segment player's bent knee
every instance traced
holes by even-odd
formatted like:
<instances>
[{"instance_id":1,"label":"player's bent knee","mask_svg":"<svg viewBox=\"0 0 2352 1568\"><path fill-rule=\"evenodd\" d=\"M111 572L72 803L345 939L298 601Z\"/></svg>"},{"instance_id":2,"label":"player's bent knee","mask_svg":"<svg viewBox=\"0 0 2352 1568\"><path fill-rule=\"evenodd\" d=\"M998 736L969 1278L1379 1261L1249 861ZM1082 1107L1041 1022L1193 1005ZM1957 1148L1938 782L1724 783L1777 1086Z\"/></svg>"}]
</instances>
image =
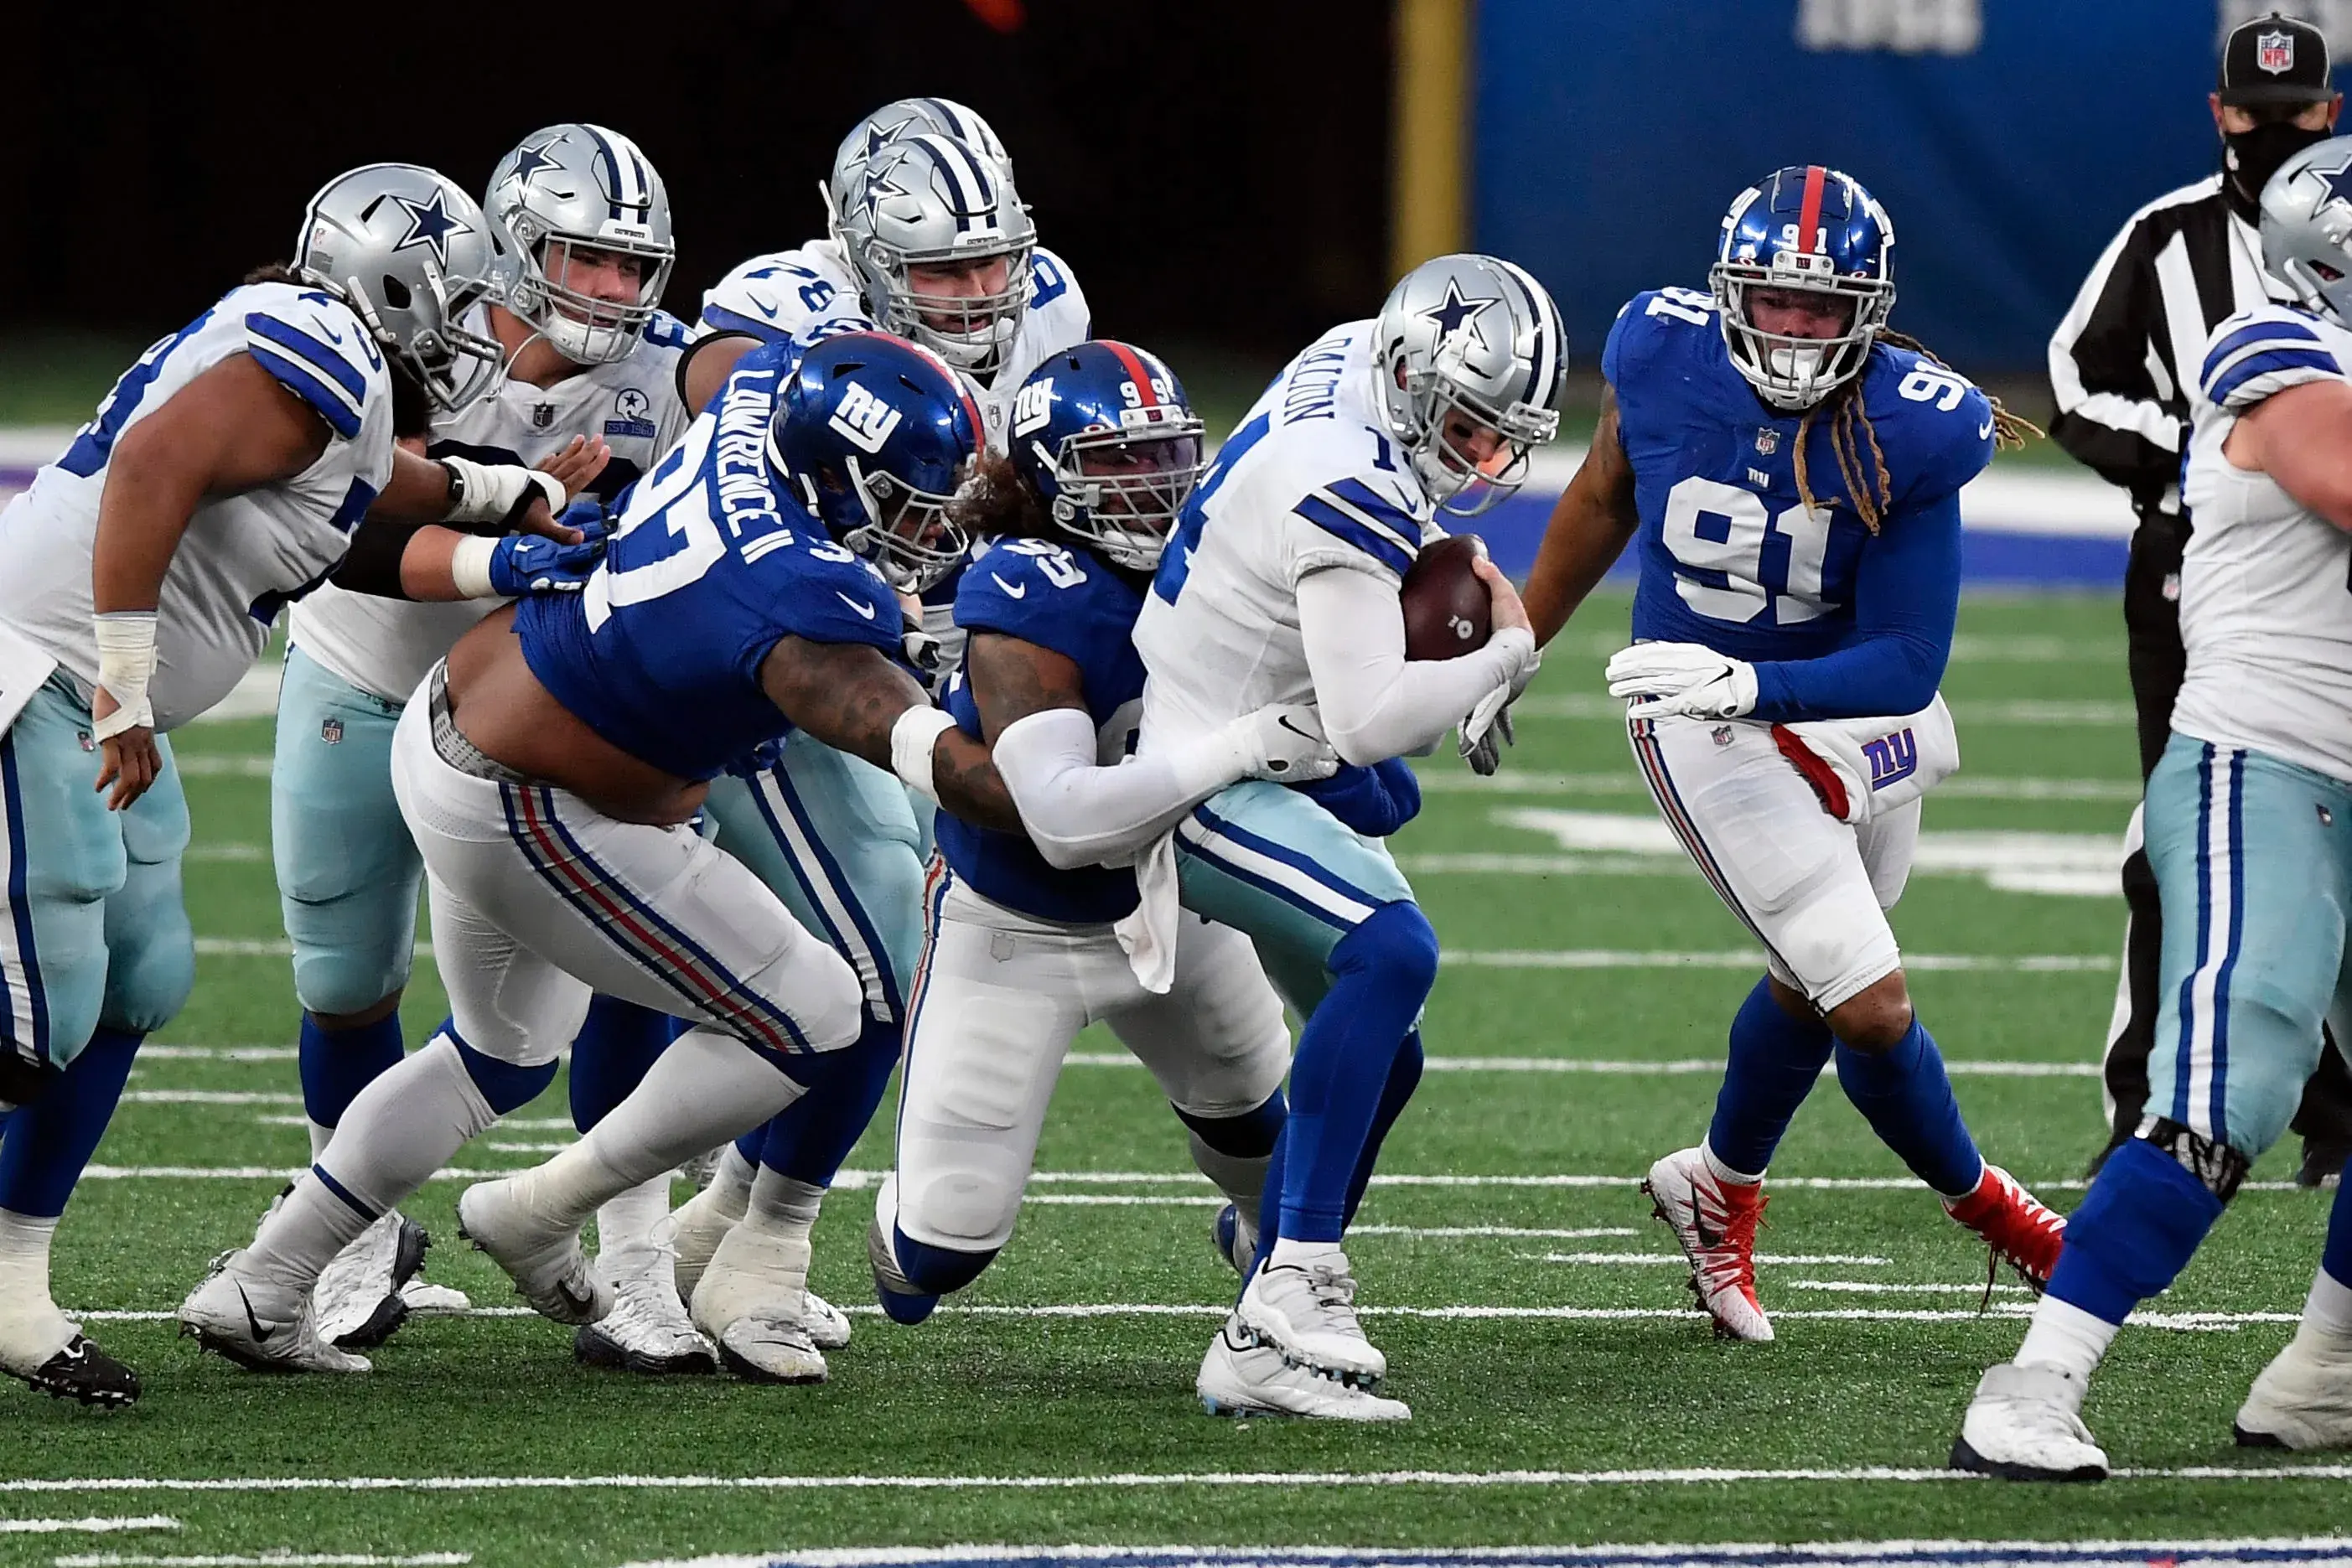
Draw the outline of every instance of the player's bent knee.
<instances>
[{"instance_id":1,"label":"player's bent knee","mask_svg":"<svg viewBox=\"0 0 2352 1568\"><path fill-rule=\"evenodd\" d=\"M1256 1107L1236 1114L1213 1115L1196 1113L1180 1105L1174 1107L1177 1116L1211 1151L1241 1160L1269 1157L1287 1120L1287 1106L1278 1090Z\"/></svg>"},{"instance_id":2,"label":"player's bent knee","mask_svg":"<svg viewBox=\"0 0 2352 1568\"><path fill-rule=\"evenodd\" d=\"M168 1023L186 1003L194 985L194 935L184 914L160 912L130 941L110 947L103 997L97 1021L110 1028L139 1033L152 1032Z\"/></svg>"},{"instance_id":3,"label":"player's bent knee","mask_svg":"<svg viewBox=\"0 0 2352 1568\"><path fill-rule=\"evenodd\" d=\"M1915 1019L1903 973L1898 969L1876 981L1845 1001L1828 1010L1823 1017L1836 1039L1855 1050L1874 1053L1891 1050L1907 1038Z\"/></svg>"},{"instance_id":4,"label":"player's bent knee","mask_svg":"<svg viewBox=\"0 0 2352 1568\"><path fill-rule=\"evenodd\" d=\"M450 1040L467 1076L494 1114L503 1116L529 1103L548 1087L556 1075L559 1063L553 1059L533 1064L509 1061L483 1053L445 1028L443 1034Z\"/></svg>"},{"instance_id":5,"label":"player's bent knee","mask_svg":"<svg viewBox=\"0 0 2352 1568\"><path fill-rule=\"evenodd\" d=\"M319 1028L330 1033L339 1033L370 1027L395 1014L404 995L404 986L395 988L373 1004L353 1011L342 1012L323 1011L305 1005L304 1010Z\"/></svg>"},{"instance_id":6,"label":"player's bent knee","mask_svg":"<svg viewBox=\"0 0 2352 1568\"><path fill-rule=\"evenodd\" d=\"M925 1294L942 1295L961 1291L978 1278L999 1254L996 1247L967 1250L924 1243L908 1237L902 1228L893 1228L892 1249L904 1279Z\"/></svg>"},{"instance_id":7,"label":"player's bent knee","mask_svg":"<svg viewBox=\"0 0 2352 1568\"><path fill-rule=\"evenodd\" d=\"M1377 972L1386 983L1400 989L1412 989L1425 996L1433 986L1440 960L1437 936L1424 914L1411 901L1397 901L1381 906L1334 946L1328 965L1336 975L1361 967Z\"/></svg>"}]
</instances>

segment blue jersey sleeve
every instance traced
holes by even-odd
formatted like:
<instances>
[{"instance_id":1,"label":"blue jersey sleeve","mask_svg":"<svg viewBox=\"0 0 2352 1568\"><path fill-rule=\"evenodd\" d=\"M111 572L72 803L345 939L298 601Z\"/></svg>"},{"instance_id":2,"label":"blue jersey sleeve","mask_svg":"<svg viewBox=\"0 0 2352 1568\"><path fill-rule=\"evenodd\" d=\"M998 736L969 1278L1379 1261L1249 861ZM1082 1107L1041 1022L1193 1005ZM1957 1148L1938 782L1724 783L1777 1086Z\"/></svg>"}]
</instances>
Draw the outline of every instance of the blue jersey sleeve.
<instances>
[{"instance_id":1,"label":"blue jersey sleeve","mask_svg":"<svg viewBox=\"0 0 2352 1568\"><path fill-rule=\"evenodd\" d=\"M963 630L993 632L1020 639L1060 653L1084 667L1096 656L1100 637L1099 618L1090 612L1089 593L1103 568L1045 540L1025 539L995 545L963 570L954 601L954 622Z\"/></svg>"},{"instance_id":2,"label":"blue jersey sleeve","mask_svg":"<svg viewBox=\"0 0 2352 1568\"><path fill-rule=\"evenodd\" d=\"M752 660L754 669L780 635L795 635L812 643L872 645L898 659L904 648L904 613L889 584L869 565L842 546L825 540L800 550L776 550L776 556L793 558L789 572L778 572L772 624L774 634L767 637Z\"/></svg>"},{"instance_id":3,"label":"blue jersey sleeve","mask_svg":"<svg viewBox=\"0 0 2352 1568\"><path fill-rule=\"evenodd\" d=\"M1890 516L1861 552L1854 581L1853 630L1838 650L1816 658L1755 664L1759 701L1751 717L1774 722L1906 715L1922 709L1933 699L1949 655L1958 601L1961 525L1957 487L1925 507Z\"/></svg>"}]
</instances>

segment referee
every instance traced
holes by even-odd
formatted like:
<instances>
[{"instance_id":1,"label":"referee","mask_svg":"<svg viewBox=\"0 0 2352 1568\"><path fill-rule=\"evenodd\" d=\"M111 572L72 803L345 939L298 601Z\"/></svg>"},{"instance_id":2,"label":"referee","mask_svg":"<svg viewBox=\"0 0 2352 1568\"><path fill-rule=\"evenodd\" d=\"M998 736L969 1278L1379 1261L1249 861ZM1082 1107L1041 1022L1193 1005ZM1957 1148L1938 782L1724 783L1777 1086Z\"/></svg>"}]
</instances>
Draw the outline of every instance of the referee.
<instances>
[{"instance_id":1,"label":"referee","mask_svg":"<svg viewBox=\"0 0 2352 1568\"><path fill-rule=\"evenodd\" d=\"M2177 487L2189 423L2187 389L2194 384L2211 329L2231 314L2287 293L2263 271L2256 220L2259 196L2269 177L2290 155L2331 135L2343 100L2330 87L2326 39L2309 24L2274 13L2238 26L2228 37L2210 110L2223 146L2222 172L2159 197L2135 214L2099 258L2049 344L2049 369L2058 413L2049 434L2080 461L2129 493L2137 518L2125 580L2124 609L2143 779L2164 750L2186 663L2177 612L2181 559L2189 528ZM2129 910L2124 969L2102 1071L2111 1119L2108 1143L2091 1167L2134 1134L2144 1111L2158 1006L2160 908L2136 810L2128 829L2122 883ZM2325 1051L2291 1127L2305 1139L2297 1182L2314 1186L2340 1173L2352 1148L2352 1077L2336 1051Z\"/></svg>"}]
</instances>

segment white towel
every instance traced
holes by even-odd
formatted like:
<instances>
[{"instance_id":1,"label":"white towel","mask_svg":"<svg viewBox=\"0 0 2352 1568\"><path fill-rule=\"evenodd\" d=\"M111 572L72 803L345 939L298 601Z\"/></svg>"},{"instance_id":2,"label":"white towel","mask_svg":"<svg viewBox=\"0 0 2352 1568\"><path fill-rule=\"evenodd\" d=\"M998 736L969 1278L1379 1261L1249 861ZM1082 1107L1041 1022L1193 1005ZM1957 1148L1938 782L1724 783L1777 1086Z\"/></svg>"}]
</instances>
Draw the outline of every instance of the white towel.
<instances>
[{"instance_id":1,"label":"white towel","mask_svg":"<svg viewBox=\"0 0 2352 1568\"><path fill-rule=\"evenodd\" d=\"M58 666L56 658L20 634L5 626L0 626L0 734L5 734L34 694L50 678Z\"/></svg>"},{"instance_id":2,"label":"white towel","mask_svg":"<svg viewBox=\"0 0 2352 1568\"><path fill-rule=\"evenodd\" d=\"M1171 990L1174 977L1180 914L1179 882L1173 832L1162 836L1136 860L1134 869L1139 897L1136 909L1115 924L1114 930L1141 986L1151 994L1163 995Z\"/></svg>"},{"instance_id":3,"label":"white towel","mask_svg":"<svg viewBox=\"0 0 2352 1568\"><path fill-rule=\"evenodd\" d=\"M1906 716L1806 722L1772 726L1776 743L1813 786L1830 814L1857 825L1916 800L1958 769L1960 760L1955 726L1940 693L1927 708Z\"/></svg>"}]
</instances>

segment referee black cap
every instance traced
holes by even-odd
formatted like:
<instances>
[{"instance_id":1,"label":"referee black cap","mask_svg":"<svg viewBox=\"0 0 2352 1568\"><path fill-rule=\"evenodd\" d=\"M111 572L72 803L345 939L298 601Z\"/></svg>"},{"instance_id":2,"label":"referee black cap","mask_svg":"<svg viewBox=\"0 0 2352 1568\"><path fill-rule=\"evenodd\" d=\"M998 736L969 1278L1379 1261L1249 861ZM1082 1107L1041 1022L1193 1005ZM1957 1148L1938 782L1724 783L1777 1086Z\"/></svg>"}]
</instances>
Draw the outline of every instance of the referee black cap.
<instances>
[{"instance_id":1,"label":"referee black cap","mask_svg":"<svg viewBox=\"0 0 2352 1568\"><path fill-rule=\"evenodd\" d=\"M2331 99L2329 52L2325 36L2310 23L2275 12L2238 26L2229 36L2223 52L2218 89L2220 101L2224 105L2242 106L2309 102Z\"/></svg>"}]
</instances>

